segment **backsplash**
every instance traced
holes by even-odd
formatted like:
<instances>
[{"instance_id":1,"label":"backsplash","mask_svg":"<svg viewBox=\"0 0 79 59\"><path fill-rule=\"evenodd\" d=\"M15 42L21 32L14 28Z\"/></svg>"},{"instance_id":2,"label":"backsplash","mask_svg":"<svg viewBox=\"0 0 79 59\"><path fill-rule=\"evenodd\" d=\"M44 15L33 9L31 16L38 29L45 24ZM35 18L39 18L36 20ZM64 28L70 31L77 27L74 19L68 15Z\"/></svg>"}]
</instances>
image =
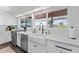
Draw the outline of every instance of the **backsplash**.
<instances>
[{"instance_id":1,"label":"backsplash","mask_svg":"<svg viewBox=\"0 0 79 59\"><path fill-rule=\"evenodd\" d=\"M75 32L76 36L76 38L78 38L79 40L79 26L76 26Z\"/></svg>"},{"instance_id":2,"label":"backsplash","mask_svg":"<svg viewBox=\"0 0 79 59\"><path fill-rule=\"evenodd\" d=\"M69 36L69 29L66 29L54 28L49 29L51 30L50 33L51 31L51 35L55 35L67 37Z\"/></svg>"},{"instance_id":3,"label":"backsplash","mask_svg":"<svg viewBox=\"0 0 79 59\"><path fill-rule=\"evenodd\" d=\"M0 33L1 33L6 31L6 27L8 26L2 25L0 27Z\"/></svg>"},{"instance_id":4,"label":"backsplash","mask_svg":"<svg viewBox=\"0 0 79 59\"><path fill-rule=\"evenodd\" d=\"M5 32L7 27L7 25L0 25L0 33ZM17 29L17 26L13 26L13 25L11 26L15 29Z\"/></svg>"}]
</instances>

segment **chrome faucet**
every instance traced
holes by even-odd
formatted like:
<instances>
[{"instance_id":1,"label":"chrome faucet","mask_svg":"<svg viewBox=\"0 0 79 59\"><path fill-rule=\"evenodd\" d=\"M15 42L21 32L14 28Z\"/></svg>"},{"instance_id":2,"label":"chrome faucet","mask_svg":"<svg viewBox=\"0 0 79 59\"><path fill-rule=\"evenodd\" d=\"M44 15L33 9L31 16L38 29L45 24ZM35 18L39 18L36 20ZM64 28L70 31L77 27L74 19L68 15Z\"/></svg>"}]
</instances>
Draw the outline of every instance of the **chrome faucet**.
<instances>
[{"instance_id":1,"label":"chrome faucet","mask_svg":"<svg viewBox=\"0 0 79 59\"><path fill-rule=\"evenodd\" d=\"M40 23L39 26L39 30L42 30L42 35L44 32L44 30L43 23Z\"/></svg>"},{"instance_id":2,"label":"chrome faucet","mask_svg":"<svg viewBox=\"0 0 79 59\"><path fill-rule=\"evenodd\" d=\"M42 35L44 33L44 29L43 24L42 22Z\"/></svg>"}]
</instances>

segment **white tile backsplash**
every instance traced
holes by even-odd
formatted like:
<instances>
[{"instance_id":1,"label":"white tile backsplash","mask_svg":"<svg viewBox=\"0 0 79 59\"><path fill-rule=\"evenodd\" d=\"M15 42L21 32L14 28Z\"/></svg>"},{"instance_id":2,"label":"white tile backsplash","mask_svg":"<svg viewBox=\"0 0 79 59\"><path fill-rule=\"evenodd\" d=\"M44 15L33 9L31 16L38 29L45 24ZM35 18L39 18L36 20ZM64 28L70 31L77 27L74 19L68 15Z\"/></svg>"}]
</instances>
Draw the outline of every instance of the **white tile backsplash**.
<instances>
[{"instance_id":1,"label":"white tile backsplash","mask_svg":"<svg viewBox=\"0 0 79 59\"><path fill-rule=\"evenodd\" d=\"M75 31L77 40L78 38L79 40L79 26L76 26Z\"/></svg>"},{"instance_id":2,"label":"white tile backsplash","mask_svg":"<svg viewBox=\"0 0 79 59\"><path fill-rule=\"evenodd\" d=\"M51 32L50 30L51 34L51 35L55 35L67 37L69 36L69 29L65 29L55 28L51 28Z\"/></svg>"},{"instance_id":3,"label":"white tile backsplash","mask_svg":"<svg viewBox=\"0 0 79 59\"><path fill-rule=\"evenodd\" d=\"M4 25L0 25L0 33L1 33L6 31L6 27L8 27Z\"/></svg>"}]
</instances>

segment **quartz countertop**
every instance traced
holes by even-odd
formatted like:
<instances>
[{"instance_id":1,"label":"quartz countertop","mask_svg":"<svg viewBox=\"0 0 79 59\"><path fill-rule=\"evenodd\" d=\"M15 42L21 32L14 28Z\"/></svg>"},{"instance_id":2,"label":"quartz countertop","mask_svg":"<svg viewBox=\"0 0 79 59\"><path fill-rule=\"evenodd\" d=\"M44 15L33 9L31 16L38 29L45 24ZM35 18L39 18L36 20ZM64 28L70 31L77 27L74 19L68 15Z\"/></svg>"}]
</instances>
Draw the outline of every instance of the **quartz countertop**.
<instances>
[{"instance_id":1,"label":"quartz countertop","mask_svg":"<svg viewBox=\"0 0 79 59\"><path fill-rule=\"evenodd\" d=\"M35 37L41 38L44 39L51 40L64 43L74 45L79 46L79 39L70 39L67 37L60 36L56 35L45 35L37 33L25 32L16 32L18 33L28 35Z\"/></svg>"},{"instance_id":2,"label":"quartz countertop","mask_svg":"<svg viewBox=\"0 0 79 59\"><path fill-rule=\"evenodd\" d=\"M79 39L69 39L68 37L58 36L53 35L50 35L46 36L47 41L48 40L51 40L64 43L74 45L79 46Z\"/></svg>"}]
</instances>

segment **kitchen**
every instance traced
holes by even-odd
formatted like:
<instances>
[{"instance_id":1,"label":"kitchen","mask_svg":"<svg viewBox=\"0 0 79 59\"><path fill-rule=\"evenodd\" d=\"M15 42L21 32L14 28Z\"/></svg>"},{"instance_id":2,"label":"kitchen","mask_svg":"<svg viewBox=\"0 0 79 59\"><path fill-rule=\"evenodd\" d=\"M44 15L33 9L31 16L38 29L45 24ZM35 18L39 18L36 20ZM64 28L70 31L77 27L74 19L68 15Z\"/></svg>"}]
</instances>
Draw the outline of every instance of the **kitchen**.
<instances>
[{"instance_id":1,"label":"kitchen","mask_svg":"<svg viewBox=\"0 0 79 59\"><path fill-rule=\"evenodd\" d=\"M78 17L79 7L77 6L0 6L0 53L79 53L79 38L78 34L79 36L78 23L79 25L78 21L79 15Z\"/></svg>"}]
</instances>

